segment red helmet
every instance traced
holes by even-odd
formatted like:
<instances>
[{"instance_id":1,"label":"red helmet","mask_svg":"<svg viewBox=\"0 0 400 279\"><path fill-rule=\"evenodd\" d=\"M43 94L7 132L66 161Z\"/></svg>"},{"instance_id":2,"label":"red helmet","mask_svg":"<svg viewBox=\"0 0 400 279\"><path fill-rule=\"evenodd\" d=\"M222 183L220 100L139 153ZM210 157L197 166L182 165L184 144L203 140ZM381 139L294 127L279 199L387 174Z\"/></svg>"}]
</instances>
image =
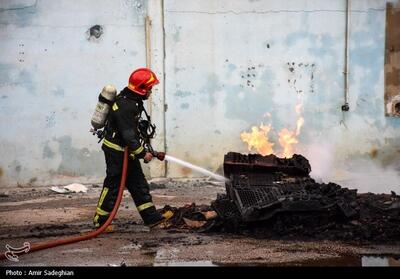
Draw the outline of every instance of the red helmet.
<instances>
[{"instance_id":1,"label":"red helmet","mask_svg":"<svg viewBox=\"0 0 400 279\"><path fill-rule=\"evenodd\" d=\"M153 86L159 83L159 81L154 73L150 69L146 68L140 68L136 70L130 75L128 86L129 89L140 95L145 95L151 90L152 86Z\"/></svg>"}]
</instances>

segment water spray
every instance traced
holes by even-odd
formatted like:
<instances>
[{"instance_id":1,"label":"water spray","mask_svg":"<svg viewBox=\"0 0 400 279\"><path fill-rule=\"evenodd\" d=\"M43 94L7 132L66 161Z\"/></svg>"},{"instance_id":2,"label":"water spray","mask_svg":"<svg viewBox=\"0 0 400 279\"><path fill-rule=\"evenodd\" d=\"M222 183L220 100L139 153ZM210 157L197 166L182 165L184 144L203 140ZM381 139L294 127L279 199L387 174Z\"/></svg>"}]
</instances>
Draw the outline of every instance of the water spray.
<instances>
[{"instance_id":1,"label":"water spray","mask_svg":"<svg viewBox=\"0 0 400 279\"><path fill-rule=\"evenodd\" d=\"M169 155L165 155L165 160L176 163L189 168L196 171L201 173L212 177L217 180L222 182L226 182L228 179L223 176L219 175L200 167L187 162Z\"/></svg>"}]
</instances>

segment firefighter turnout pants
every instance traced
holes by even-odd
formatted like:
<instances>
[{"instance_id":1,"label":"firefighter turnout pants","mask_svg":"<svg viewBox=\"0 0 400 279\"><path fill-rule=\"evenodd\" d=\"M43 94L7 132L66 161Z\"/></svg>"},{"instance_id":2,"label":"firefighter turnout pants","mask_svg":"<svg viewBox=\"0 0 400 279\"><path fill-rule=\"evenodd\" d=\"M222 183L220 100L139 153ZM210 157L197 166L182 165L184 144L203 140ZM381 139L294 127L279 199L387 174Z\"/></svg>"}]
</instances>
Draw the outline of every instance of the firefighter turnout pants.
<instances>
[{"instance_id":1,"label":"firefighter turnout pants","mask_svg":"<svg viewBox=\"0 0 400 279\"><path fill-rule=\"evenodd\" d=\"M114 207L117 197L122 175L123 157L123 152L114 150L103 146L102 148L105 154L106 168L106 176L101 194L97 204L96 211L93 221L96 229L105 223ZM164 218L156 209L152 201L152 197L149 189L149 185L145 177L138 158L129 157L126 183L126 187L131 195L138 211L145 224L150 226L159 222Z\"/></svg>"}]
</instances>

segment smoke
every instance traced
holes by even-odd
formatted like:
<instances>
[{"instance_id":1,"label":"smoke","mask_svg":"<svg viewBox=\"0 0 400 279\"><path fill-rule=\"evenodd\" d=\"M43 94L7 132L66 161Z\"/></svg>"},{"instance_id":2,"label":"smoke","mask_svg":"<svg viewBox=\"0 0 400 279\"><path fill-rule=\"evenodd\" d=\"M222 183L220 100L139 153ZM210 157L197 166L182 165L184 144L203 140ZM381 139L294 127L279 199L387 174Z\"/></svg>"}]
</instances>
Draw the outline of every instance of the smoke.
<instances>
[{"instance_id":1,"label":"smoke","mask_svg":"<svg viewBox=\"0 0 400 279\"><path fill-rule=\"evenodd\" d=\"M334 178L335 182L347 188L358 189L358 193L365 193L369 192L378 194L383 193L387 194L393 191L400 195L400 179L399 170L394 166L384 167L377 165L373 160L357 159L352 161L342 173L342 177L338 177Z\"/></svg>"},{"instance_id":2,"label":"smoke","mask_svg":"<svg viewBox=\"0 0 400 279\"><path fill-rule=\"evenodd\" d=\"M329 182L333 168L334 156L332 151L334 150L334 146L326 142L313 142L315 143L310 143L308 147L304 151L304 156L308 159L311 166L311 170L310 176L320 183L325 182Z\"/></svg>"},{"instance_id":3,"label":"smoke","mask_svg":"<svg viewBox=\"0 0 400 279\"><path fill-rule=\"evenodd\" d=\"M348 156L347 158L341 158L337 155L334 144L329 143L313 142L304 151L304 155L309 161L312 169L310 176L318 182L323 183L333 182L350 189L357 189L359 193L365 193L369 192L378 194L383 193L387 194L393 191L400 195L400 166L391 166L383 167L373 160L364 158Z\"/></svg>"}]
</instances>

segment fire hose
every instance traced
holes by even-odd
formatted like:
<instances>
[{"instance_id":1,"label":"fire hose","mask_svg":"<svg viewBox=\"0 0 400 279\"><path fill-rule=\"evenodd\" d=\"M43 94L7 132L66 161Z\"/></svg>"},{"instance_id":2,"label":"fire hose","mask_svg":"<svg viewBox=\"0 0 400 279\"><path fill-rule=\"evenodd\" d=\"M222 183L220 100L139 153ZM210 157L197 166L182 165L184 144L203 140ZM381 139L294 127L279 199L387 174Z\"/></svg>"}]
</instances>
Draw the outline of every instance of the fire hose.
<instances>
[{"instance_id":1,"label":"fire hose","mask_svg":"<svg viewBox=\"0 0 400 279\"><path fill-rule=\"evenodd\" d=\"M128 148L125 148L124 155L122 171L122 175L120 184L117 199L115 205L106 222L100 227L96 230L85 234L71 237L62 239L59 239L47 242L35 244L31 245L29 250L22 251L25 253L31 253L37 251L55 247L58 246L69 244L86 240L93 238L97 236L105 230L110 224L115 216L117 212L122 199L123 193L125 187L127 170L128 164L128 152L129 154ZM0 260L3 260L7 258L7 253L11 251L8 251L0 254ZM16 252L11 252L13 257L16 253Z\"/></svg>"}]
</instances>

